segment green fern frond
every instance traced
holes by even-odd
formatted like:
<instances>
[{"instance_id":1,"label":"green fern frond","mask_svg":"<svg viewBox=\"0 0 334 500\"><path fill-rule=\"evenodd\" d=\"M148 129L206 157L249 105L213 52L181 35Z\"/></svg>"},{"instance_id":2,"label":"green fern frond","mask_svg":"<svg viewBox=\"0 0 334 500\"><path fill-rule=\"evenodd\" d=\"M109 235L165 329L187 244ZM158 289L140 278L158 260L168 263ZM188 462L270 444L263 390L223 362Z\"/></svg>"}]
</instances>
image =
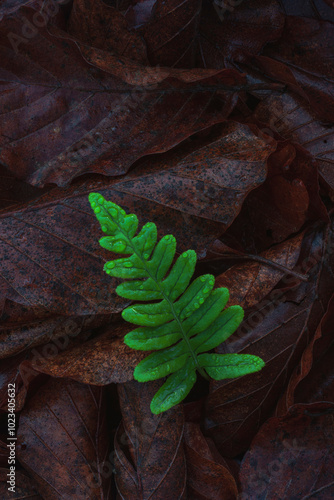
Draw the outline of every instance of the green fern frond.
<instances>
[{"instance_id":1,"label":"green fern frond","mask_svg":"<svg viewBox=\"0 0 334 500\"><path fill-rule=\"evenodd\" d=\"M196 370L206 378L218 380L237 377L258 371L264 366L263 360L255 355L229 354L223 355L207 353L226 340L237 328L243 319L243 309L239 306L232 306L224 310L229 298L229 291L225 288L214 289L215 277L209 274L201 276L190 282L194 273L197 257L195 251L189 250L180 255L172 267L176 251L176 241L173 235L166 235L157 242L157 229L154 223L146 223L137 235L138 220L135 214L126 214L121 207L104 199L102 195L92 192L88 199L105 235L100 241L102 248L127 256L105 263L104 270L111 276L128 280L117 287L115 292L121 297L146 303L136 303L123 310L122 315L125 320L139 326L125 336L124 342L133 349L154 351L138 364L134 371L134 378L142 383L168 376L166 381L152 399L151 410L155 415L165 411L182 401L190 391L196 380Z\"/></svg>"}]
</instances>

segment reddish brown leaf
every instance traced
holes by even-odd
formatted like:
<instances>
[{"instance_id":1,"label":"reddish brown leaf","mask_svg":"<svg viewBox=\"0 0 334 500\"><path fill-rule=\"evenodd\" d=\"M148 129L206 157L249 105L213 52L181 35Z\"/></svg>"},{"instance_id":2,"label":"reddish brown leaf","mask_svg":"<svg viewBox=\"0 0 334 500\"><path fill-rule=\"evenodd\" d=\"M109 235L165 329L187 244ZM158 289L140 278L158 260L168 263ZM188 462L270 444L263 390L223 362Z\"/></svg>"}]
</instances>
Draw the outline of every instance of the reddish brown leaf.
<instances>
[{"instance_id":1,"label":"reddish brown leaf","mask_svg":"<svg viewBox=\"0 0 334 500\"><path fill-rule=\"evenodd\" d=\"M117 431L115 438L115 463L117 488L121 497L137 499L162 498L167 500L186 499L186 466L182 441L183 435L184 421L182 407L179 405L160 415L153 415L150 410L149 405L154 394L161 385L161 380L142 384L134 381L118 386L123 419Z\"/></svg>"},{"instance_id":2,"label":"reddish brown leaf","mask_svg":"<svg viewBox=\"0 0 334 500\"><path fill-rule=\"evenodd\" d=\"M286 498L315 498L319 500L328 500L334 496L333 470L334 466L334 446L333 419L334 405L329 403L316 403L308 405L294 405L286 416L270 418L263 426L252 443L250 451L246 453L241 466L240 477L242 487L241 500L251 499L257 500L268 498L275 500Z\"/></svg>"},{"instance_id":3,"label":"reddish brown leaf","mask_svg":"<svg viewBox=\"0 0 334 500\"><path fill-rule=\"evenodd\" d=\"M1 263L2 261L0 284L2 300L8 299L26 306L39 306L47 311L64 315L88 315L94 313L108 314L121 310L123 303L114 292L115 280L111 280L103 271L104 255L98 244L99 233L95 218L91 211L87 198L88 193L79 198L72 192L71 199L64 192L60 193L53 190L49 197L45 197L19 210L3 213L0 217L1 235L0 246ZM36 335L32 331L33 339Z\"/></svg>"},{"instance_id":4,"label":"reddish brown leaf","mask_svg":"<svg viewBox=\"0 0 334 500\"><path fill-rule=\"evenodd\" d=\"M219 68L230 67L235 61L242 62L249 53L255 55L259 54L266 43L276 40L281 34L284 23L284 17L280 10L279 3L275 0L249 0L245 2L240 2L235 8L232 2L217 2L214 9L214 2L205 2L201 18L198 54L199 65L208 68Z\"/></svg>"},{"instance_id":5,"label":"reddish brown leaf","mask_svg":"<svg viewBox=\"0 0 334 500\"><path fill-rule=\"evenodd\" d=\"M25 474L20 471L15 471L15 488L14 492L7 489L10 485L6 482L9 480L9 469L4 468L0 468L0 494L2 500L22 500L20 499L29 500L43 500L43 498L38 494L35 486L33 481Z\"/></svg>"},{"instance_id":6,"label":"reddish brown leaf","mask_svg":"<svg viewBox=\"0 0 334 500\"><path fill-rule=\"evenodd\" d=\"M255 116L260 122L268 124L272 130L278 133L284 138L296 142L305 148L314 157L321 176L330 187L334 190L334 154L333 145L334 137L333 126L324 124L317 119L315 114L309 106L299 98L287 93L279 96L272 95L267 98L257 106Z\"/></svg>"},{"instance_id":7,"label":"reddish brown leaf","mask_svg":"<svg viewBox=\"0 0 334 500\"><path fill-rule=\"evenodd\" d=\"M18 435L18 457L20 462L35 480L39 491L43 498L54 499L71 498L110 499L108 492L110 477L105 478L101 475L102 467L108 453L108 439L106 423L105 402L102 389L80 384L76 382L51 380L43 386L31 400L21 413Z\"/></svg>"},{"instance_id":8,"label":"reddish brown leaf","mask_svg":"<svg viewBox=\"0 0 334 500\"><path fill-rule=\"evenodd\" d=\"M331 63L332 53L332 41L334 34L334 25L329 22L291 16L287 18L282 36L278 42L265 49L264 55L253 58L261 70L267 75L291 86L294 90L307 97L316 115L324 121L331 123L334 111L333 90L333 81L334 71Z\"/></svg>"},{"instance_id":9,"label":"reddish brown leaf","mask_svg":"<svg viewBox=\"0 0 334 500\"><path fill-rule=\"evenodd\" d=\"M83 340L88 331L106 324L110 321L112 314L100 315L68 316L49 314L41 307L23 307L18 303L14 303L8 300L5 305L1 319L0 332L1 347L0 350L0 359L19 353L23 350L51 342L57 347L56 351L58 352L66 348L77 339Z\"/></svg>"},{"instance_id":10,"label":"reddish brown leaf","mask_svg":"<svg viewBox=\"0 0 334 500\"><path fill-rule=\"evenodd\" d=\"M171 0L167 2L163 0L157 0L154 5L151 17L148 23L141 27L139 31L146 41L150 63L154 66L159 65L184 68L187 67L194 67L196 43L200 13L201 13L202 0Z\"/></svg>"},{"instance_id":11,"label":"reddish brown leaf","mask_svg":"<svg viewBox=\"0 0 334 500\"><path fill-rule=\"evenodd\" d=\"M133 371L135 367L143 358L147 356L147 352L137 351L129 348L123 341L123 336L134 328L131 325L122 323L120 326L112 325L102 334L81 344L68 349L55 356L50 359L45 359L37 357L31 364L32 367L40 372L48 374L58 378L70 378L79 382L95 385L106 385L112 383L122 383L133 380Z\"/></svg>"},{"instance_id":12,"label":"reddish brown leaf","mask_svg":"<svg viewBox=\"0 0 334 500\"><path fill-rule=\"evenodd\" d=\"M218 499L223 500L233 500L237 498L238 492L236 481L231 473L225 460L219 456L217 449L213 454L214 445L208 442L203 435L198 425L188 422L185 426L184 438L185 436L185 452L187 464L187 476L188 496L193 500L214 500Z\"/></svg>"},{"instance_id":13,"label":"reddish brown leaf","mask_svg":"<svg viewBox=\"0 0 334 500\"><path fill-rule=\"evenodd\" d=\"M140 36L134 32L128 30L126 21L123 15L114 8L107 5L101 0L74 0L68 25L68 29L69 33L81 41L91 46L113 52L120 56L124 56L133 60L144 64L148 63L146 51L146 44Z\"/></svg>"},{"instance_id":14,"label":"reddish brown leaf","mask_svg":"<svg viewBox=\"0 0 334 500\"><path fill-rule=\"evenodd\" d=\"M327 312L323 317L316 331L311 343L307 347L304 352L299 363L296 367L290 379L288 387L278 403L276 410L276 415L280 416L285 414L292 405L297 402L296 397L297 392L300 402L307 402L316 401L316 397L320 395L320 400L332 400L334 395L328 392L328 399L314 391L315 386L305 389L308 385L312 385L313 371L317 371L319 363L321 363L321 369L323 373L323 377L330 387L333 383L333 378L331 375L327 378L325 373L323 361L333 342L334 306L334 295L328 305ZM318 382L317 386L320 388L322 384ZM305 397L301 400L302 395Z\"/></svg>"},{"instance_id":15,"label":"reddish brown leaf","mask_svg":"<svg viewBox=\"0 0 334 500\"><path fill-rule=\"evenodd\" d=\"M228 233L242 242L247 252L256 254L274 244L286 240L291 234L299 232L305 223L321 219L325 221L328 220L327 212L319 194L318 175L316 165L310 156L300 147L292 147L291 144L280 143L276 152L270 158L268 162L268 176L265 183L247 197L240 214Z\"/></svg>"},{"instance_id":16,"label":"reddish brown leaf","mask_svg":"<svg viewBox=\"0 0 334 500\"><path fill-rule=\"evenodd\" d=\"M191 215L219 222L223 225L223 229L227 228L237 215L247 194L265 181L267 171L266 166L267 158L276 146L275 142L270 143L261 137L255 134L258 130L230 122L224 129L221 138L187 156L171 169L169 165L156 165L154 173L151 169L141 169L140 177L134 176L131 181L124 180L116 185L121 187L123 192L150 200L158 201L169 209L181 211Z\"/></svg>"},{"instance_id":17,"label":"reddish brown leaf","mask_svg":"<svg viewBox=\"0 0 334 500\"><path fill-rule=\"evenodd\" d=\"M299 261L299 270L311 273L312 278L309 283L296 284L296 277L284 277L280 287L275 288L270 294L253 309L245 311L245 319L238 331L219 348L218 353L237 352L254 354L264 359L266 365L261 372L237 379L218 382L213 382L207 402L206 415L206 432L215 442L223 456L234 456L246 450L259 427L274 410L278 396L286 387L294 368L299 361L306 347L312 339L332 295L334 286L334 260L331 243L331 229L324 234L316 232L305 238Z\"/></svg>"},{"instance_id":18,"label":"reddish brown leaf","mask_svg":"<svg viewBox=\"0 0 334 500\"><path fill-rule=\"evenodd\" d=\"M230 295L229 305L238 304L244 308L249 308L261 302L277 284L284 275L284 272L263 263L249 261L247 262L235 265L225 272L217 277L215 283L217 287L225 287L229 289ZM271 248L259 255L271 262L283 265L289 269L293 269L298 259L300 248L303 238L303 232L293 238Z\"/></svg>"},{"instance_id":19,"label":"reddish brown leaf","mask_svg":"<svg viewBox=\"0 0 334 500\"><path fill-rule=\"evenodd\" d=\"M148 72L146 67L140 66L139 70L144 72L144 79L136 68L124 66L121 60L115 69L115 57L111 56L112 64L105 64L112 75L93 68L92 54L99 54L99 49L88 49L91 65L84 61L75 42L69 39L69 35L54 29L59 38L54 37L44 28L36 29L31 39L19 42L14 38L17 34L22 37L22 26L32 18L34 10L22 9L14 17L6 18L0 27L1 61L0 77L4 82L1 96L4 112L1 123L0 161L19 178L35 185L42 186L46 183L54 183L64 186L80 174L91 172L117 176L125 173L134 161L142 156L166 150L198 131L224 119L231 110L231 104L221 111L212 105L217 90L241 84L245 79L236 71L218 72L214 70L190 70L190 75L184 70L174 70L173 77L179 74L180 80L168 80L172 72L153 69L149 82L145 76ZM118 79L119 66L123 74L130 74L136 88ZM157 74L161 85L149 86L157 79L153 76ZM231 99L231 91L226 99Z\"/></svg>"}]
</instances>

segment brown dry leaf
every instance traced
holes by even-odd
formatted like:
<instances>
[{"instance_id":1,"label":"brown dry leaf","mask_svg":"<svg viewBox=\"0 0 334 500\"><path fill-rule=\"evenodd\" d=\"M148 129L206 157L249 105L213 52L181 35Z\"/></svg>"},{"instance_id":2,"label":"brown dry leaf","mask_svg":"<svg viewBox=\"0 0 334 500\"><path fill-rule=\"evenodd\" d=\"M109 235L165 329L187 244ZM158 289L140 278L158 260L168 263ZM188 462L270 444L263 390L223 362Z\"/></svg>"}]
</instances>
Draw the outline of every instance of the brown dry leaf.
<instances>
[{"instance_id":1,"label":"brown dry leaf","mask_svg":"<svg viewBox=\"0 0 334 500\"><path fill-rule=\"evenodd\" d=\"M288 384L290 378L306 347L310 343L323 316L333 293L334 283L334 260L331 241L332 230L329 226L325 231L314 231L305 237L299 259L299 270L310 273L311 277L308 283L300 283L296 277L285 277L280 286L276 287L268 296L253 308L245 311L245 318L237 332L218 348L219 353L239 352L253 354L259 356L265 361L266 365L260 372L239 378L212 383L206 405L206 434L212 438L223 456L233 457L246 450L261 425L274 411L277 400L277 394L281 394Z\"/></svg>"},{"instance_id":2,"label":"brown dry leaf","mask_svg":"<svg viewBox=\"0 0 334 500\"><path fill-rule=\"evenodd\" d=\"M322 402L306 405L296 405L290 408L288 414L279 418L275 417L269 419L262 427L252 443L251 448L246 454L241 465L240 476L242 490L239 498L243 500L253 499L258 500L265 498L273 500L300 498L307 499L328 500L334 496L333 470L334 466L334 443L333 422L334 404Z\"/></svg>"},{"instance_id":3,"label":"brown dry leaf","mask_svg":"<svg viewBox=\"0 0 334 500\"><path fill-rule=\"evenodd\" d=\"M70 16L68 22L68 32L82 42L91 46L112 52L119 56L123 56L147 65L146 44L142 38L134 32L129 30L126 20L121 12L103 2L102 0L74 0Z\"/></svg>"},{"instance_id":4,"label":"brown dry leaf","mask_svg":"<svg viewBox=\"0 0 334 500\"><path fill-rule=\"evenodd\" d=\"M320 120L331 123L333 118L334 107L333 94L333 82L334 72L332 63L332 41L334 34L334 23L324 21L299 17L287 16L281 38L276 43L270 44L265 48L262 56L254 56L253 61L264 74L287 85L310 102L313 111Z\"/></svg>"},{"instance_id":5,"label":"brown dry leaf","mask_svg":"<svg viewBox=\"0 0 334 500\"><path fill-rule=\"evenodd\" d=\"M90 172L116 176L126 173L134 162L142 156L168 150L196 132L225 119L235 104L234 94L244 82L244 78L239 72L232 70L225 71L196 69L188 70L149 68L127 60L127 64L109 53L81 44L81 49L90 63L84 60L75 41L71 40L71 36L57 28L53 28L52 34L45 28L36 29L30 39L22 38L22 27L33 18L34 10L25 8L0 23L0 78L4 81L0 97L4 111L1 121L0 162L20 179L37 186L53 183L63 186L68 185L74 177ZM215 95L218 90L229 90L225 94L226 108L220 109ZM102 61L109 74L93 66ZM131 85L120 78L130 74Z\"/></svg>"},{"instance_id":6,"label":"brown dry leaf","mask_svg":"<svg viewBox=\"0 0 334 500\"><path fill-rule=\"evenodd\" d=\"M224 128L220 138L213 142L190 154L174 166L156 164L153 172L152 167L140 170L140 177L135 175L130 181L126 179L117 184L125 193L151 201L157 201L169 209L181 211L191 215L222 223L223 231L230 225L238 213L247 194L265 181L267 173L267 159L276 147L275 141L268 141L260 135L257 129L253 129L245 125L230 122Z\"/></svg>"},{"instance_id":7,"label":"brown dry leaf","mask_svg":"<svg viewBox=\"0 0 334 500\"><path fill-rule=\"evenodd\" d=\"M104 477L101 473L101 468L108 455L109 449L104 393L102 388L95 388L72 381L56 380L49 380L29 402L21 413L18 434L18 457L20 462L35 481L39 492L43 497L52 500L67 498L89 498L93 500L111 499L109 490L111 477Z\"/></svg>"},{"instance_id":8,"label":"brown dry leaf","mask_svg":"<svg viewBox=\"0 0 334 500\"><path fill-rule=\"evenodd\" d=\"M215 283L216 287L225 287L229 289L230 295L229 305L238 304L245 309L253 306L261 302L277 284L286 273L268 264L258 262L250 260L245 263L237 264L233 266L225 272L217 277ZM260 254L260 258L263 258L271 262L279 264L289 269L293 269L298 259L303 238L304 232Z\"/></svg>"},{"instance_id":9,"label":"brown dry leaf","mask_svg":"<svg viewBox=\"0 0 334 500\"><path fill-rule=\"evenodd\" d=\"M290 379L287 389L279 401L276 410L276 416L283 416L293 404L299 402L312 402L318 400L332 401L334 396L334 392L329 391L331 386L333 389L333 374L331 376L332 364L329 371L324 360L331 351L331 347L333 343L334 305L334 295L328 305L327 310L320 323L311 342L307 347L304 352ZM314 376L319 370L319 364L322 377L322 383L318 379L316 386L314 383ZM328 387L325 394L319 393L319 389L323 386Z\"/></svg>"},{"instance_id":10,"label":"brown dry leaf","mask_svg":"<svg viewBox=\"0 0 334 500\"><path fill-rule=\"evenodd\" d=\"M139 32L143 37L146 43L150 62L152 66L159 65L183 68L193 68L195 66L195 58L196 42L198 34L198 27L202 5L202 0L171 0L167 2L163 0L157 0L154 5L153 11L148 23L139 28Z\"/></svg>"},{"instance_id":11,"label":"brown dry leaf","mask_svg":"<svg viewBox=\"0 0 334 500\"><path fill-rule=\"evenodd\" d=\"M198 425L193 423L188 422L185 426L184 436L185 442L185 452L187 464L187 478L188 496L193 500L233 500L237 499L238 491L236 482L229 468L227 463L219 454L212 443L204 437Z\"/></svg>"},{"instance_id":12,"label":"brown dry leaf","mask_svg":"<svg viewBox=\"0 0 334 500\"><path fill-rule=\"evenodd\" d=\"M157 498L167 500L186 499L186 467L183 443L184 420L182 406L179 405L159 415L153 415L149 407L152 397L161 385L161 381L156 381L143 384L133 381L118 386L121 408L123 419L117 431L115 438L115 454L116 484L121 498L142 499Z\"/></svg>"},{"instance_id":13,"label":"brown dry leaf","mask_svg":"<svg viewBox=\"0 0 334 500\"><path fill-rule=\"evenodd\" d=\"M112 325L103 333L94 338L67 350L49 359L37 358L31 363L31 367L40 372L59 378L69 378L83 383L95 385L107 385L111 383L122 383L133 380L133 373L135 366L149 353L130 349L123 341L124 335L133 329L131 325L123 323L120 326L116 325Z\"/></svg>"},{"instance_id":14,"label":"brown dry leaf","mask_svg":"<svg viewBox=\"0 0 334 500\"><path fill-rule=\"evenodd\" d=\"M53 344L53 348L58 352L65 349L77 339L84 340L91 330L108 324L113 314L100 315L68 316L45 314L45 309L24 307L20 308L20 304L16 303L16 307L12 308L6 307L10 301L7 301L4 309L10 312L10 316L6 316L6 312L2 315L0 329L0 359L20 353L24 350L44 344L43 350L47 351L48 344ZM29 309L32 314L25 314Z\"/></svg>"},{"instance_id":15,"label":"brown dry leaf","mask_svg":"<svg viewBox=\"0 0 334 500\"><path fill-rule=\"evenodd\" d=\"M333 150L334 136L333 125L324 123L318 120L315 114L307 103L295 95L285 93L282 95L270 95L256 107L255 118L262 123L269 124L271 130L278 133L284 138L299 144L309 152L314 158L320 174L323 180L334 190L334 148Z\"/></svg>"},{"instance_id":16,"label":"brown dry leaf","mask_svg":"<svg viewBox=\"0 0 334 500\"><path fill-rule=\"evenodd\" d=\"M244 203L241 212L230 229L228 234L243 243L246 253L257 254L271 246L287 239L293 234L298 232L314 221L322 220L328 222L328 216L326 208L320 197L317 166L308 153L297 145L293 146L289 143L278 143L278 148L270 157L268 163L268 175L265 183L249 194Z\"/></svg>"},{"instance_id":17,"label":"brown dry leaf","mask_svg":"<svg viewBox=\"0 0 334 500\"><path fill-rule=\"evenodd\" d=\"M25 474L20 471L15 471L15 492L7 490L10 485L8 483L7 484L9 469L0 467L0 495L2 500L44 500L38 493L33 481Z\"/></svg>"},{"instance_id":18,"label":"brown dry leaf","mask_svg":"<svg viewBox=\"0 0 334 500\"><path fill-rule=\"evenodd\" d=\"M1 213L0 220L1 235L0 240L0 258L1 266L0 283L2 308L6 299L22 305L44 309L44 316L49 312L69 316L73 315L84 316L96 313L104 315L120 311L125 302L115 295L115 280L111 280L103 271L106 253L102 251L98 244L99 234L95 218L88 203L88 193L78 198L74 192L70 198L69 193L53 191L48 195L29 205Z\"/></svg>"},{"instance_id":19,"label":"brown dry leaf","mask_svg":"<svg viewBox=\"0 0 334 500\"><path fill-rule=\"evenodd\" d=\"M265 44L278 39L284 26L284 19L278 0L249 0L245 2L239 2L235 9L233 2L204 2L199 29L198 44L198 56L199 65L206 68L221 68L234 66L241 62L251 54L255 55L260 54Z\"/></svg>"}]
</instances>

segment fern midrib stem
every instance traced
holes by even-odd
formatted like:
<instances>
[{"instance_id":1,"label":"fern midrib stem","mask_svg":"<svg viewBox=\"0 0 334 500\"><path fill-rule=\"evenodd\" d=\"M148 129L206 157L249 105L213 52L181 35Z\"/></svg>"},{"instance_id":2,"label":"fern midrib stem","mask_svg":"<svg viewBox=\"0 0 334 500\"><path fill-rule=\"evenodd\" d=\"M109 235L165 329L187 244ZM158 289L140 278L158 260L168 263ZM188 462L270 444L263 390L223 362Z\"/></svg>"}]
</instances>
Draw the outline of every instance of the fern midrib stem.
<instances>
[{"instance_id":1,"label":"fern midrib stem","mask_svg":"<svg viewBox=\"0 0 334 500\"><path fill-rule=\"evenodd\" d=\"M169 305L172 314L179 326L180 331L184 341L186 342L189 351L194 361L195 366L198 371L205 379L209 381L210 379L202 367L199 366L197 358L191 346L188 338L186 334L183 329L180 319L176 313L173 304L165 293L161 284L157 278L152 275L147 265L147 262L136 249L135 245L133 245L132 241L128 236L123 230L121 226L117 224L119 229L125 237L129 245L137 256L143 263L146 271L151 279L157 284L162 295Z\"/></svg>"}]
</instances>

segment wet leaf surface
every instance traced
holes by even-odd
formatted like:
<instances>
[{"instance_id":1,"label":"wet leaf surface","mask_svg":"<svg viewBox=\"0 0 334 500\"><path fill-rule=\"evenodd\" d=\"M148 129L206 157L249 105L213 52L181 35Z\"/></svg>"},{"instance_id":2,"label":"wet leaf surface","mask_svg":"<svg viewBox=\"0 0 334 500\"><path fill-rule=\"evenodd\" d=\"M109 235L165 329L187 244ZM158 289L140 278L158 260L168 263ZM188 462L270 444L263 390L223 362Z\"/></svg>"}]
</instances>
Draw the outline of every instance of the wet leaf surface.
<instances>
[{"instance_id":1,"label":"wet leaf surface","mask_svg":"<svg viewBox=\"0 0 334 500\"><path fill-rule=\"evenodd\" d=\"M334 9L331 0L256 0L229 2L189 0L2 0L0 7L0 498L134 500L246 500L314 498L326 500L333 497L333 345L334 299L333 43ZM99 246L102 232L88 202L88 194L96 191L138 217L140 227L150 221L156 224L159 238L172 233L177 241L175 259L188 248L197 251L195 275L214 274L216 287L229 287L231 304L244 307L244 321L232 336L216 348L217 354L248 353L262 357L266 364L260 372L238 378L210 382L198 374L195 384L183 403L157 416L150 412L150 401L164 380L147 383L134 382L134 368L149 353L128 348L123 335L136 328L122 319L121 312L131 303L115 294L119 279L110 278L102 269L106 261L117 257ZM12 452L8 447L8 424L13 412L17 425L14 433L16 480L16 492L9 492L7 480Z\"/></svg>"}]
</instances>

